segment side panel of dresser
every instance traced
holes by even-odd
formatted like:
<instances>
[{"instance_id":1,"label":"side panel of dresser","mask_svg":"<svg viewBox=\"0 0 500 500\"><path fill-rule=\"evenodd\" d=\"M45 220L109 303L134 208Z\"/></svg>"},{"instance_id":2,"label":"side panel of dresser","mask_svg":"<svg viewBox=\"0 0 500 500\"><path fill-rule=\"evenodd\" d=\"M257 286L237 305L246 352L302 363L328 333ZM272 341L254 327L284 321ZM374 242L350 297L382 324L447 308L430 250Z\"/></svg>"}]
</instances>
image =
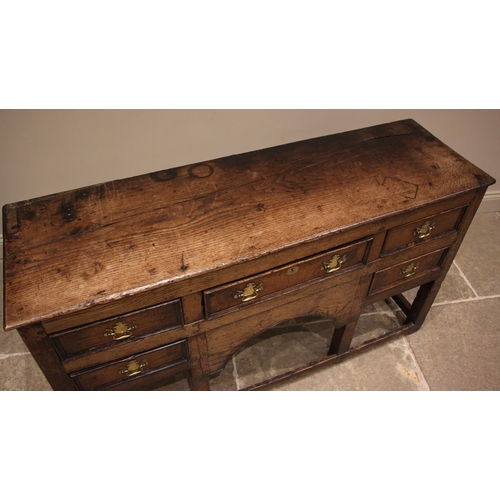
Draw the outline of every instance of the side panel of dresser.
<instances>
[{"instance_id":1,"label":"side panel of dresser","mask_svg":"<svg viewBox=\"0 0 500 500\"><path fill-rule=\"evenodd\" d=\"M29 326L17 329L20 335L46 378L54 390L76 390L69 376L65 370L50 340L41 324L35 324Z\"/></svg>"}]
</instances>

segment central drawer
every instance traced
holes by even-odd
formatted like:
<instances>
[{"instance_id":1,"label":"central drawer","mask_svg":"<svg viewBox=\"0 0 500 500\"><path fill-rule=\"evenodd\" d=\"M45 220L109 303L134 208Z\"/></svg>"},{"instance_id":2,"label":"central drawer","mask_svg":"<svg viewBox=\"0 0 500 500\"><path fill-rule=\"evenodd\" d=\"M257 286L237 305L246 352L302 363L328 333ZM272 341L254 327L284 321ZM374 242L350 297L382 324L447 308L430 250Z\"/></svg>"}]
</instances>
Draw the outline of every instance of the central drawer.
<instances>
[{"instance_id":1,"label":"central drawer","mask_svg":"<svg viewBox=\"0 0 500 500\"><path fill-rule=\"evenodd\" d=\"M213 317L236 307L251 304L273 294L320 279L327 279L362 266L366 261L368 248L372 238L370 237L303 260L294 262L278 268L251 277L214 288L204 292L205 313L207 318Z\"/></svg>"}]
</instances>

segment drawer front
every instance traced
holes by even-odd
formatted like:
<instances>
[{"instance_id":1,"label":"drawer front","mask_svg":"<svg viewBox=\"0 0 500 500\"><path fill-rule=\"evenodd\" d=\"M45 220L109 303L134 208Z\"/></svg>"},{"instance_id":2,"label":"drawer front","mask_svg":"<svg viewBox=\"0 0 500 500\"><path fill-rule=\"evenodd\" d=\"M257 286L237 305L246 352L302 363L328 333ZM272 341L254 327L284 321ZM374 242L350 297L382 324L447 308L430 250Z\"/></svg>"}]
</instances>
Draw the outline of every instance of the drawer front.
<instances>
[{"instance_id":1,"label":"drawer front","mask_svg":"<svg viewBox=\"0 0 500 500\"><path fill-rule=\"evenodd\" d=\"M412 281L419 279L427 273L434 271L438 269L447 249L442 249L401 263L395 266L376 272L373 279L370 292L371 295L383 290L389 289L393 287L398 286L406 282L411 286Z\"/></svg>"},{"instance_id":2,"label":"drawer front","mask_svg":"<svg viewBox=\"0 0 500 500\"><path fill-rule=\"evenodd\" d=\"M452 231L456 231L463 212L466 208L462 207L441 213L401 226L392 229L388 231L386 240L384 244L383 253L385 254L397 250L422 242L428 241L436 237Z\"/></svg>"},{"instance_id":3,"label":"drawer front","mask_svg":"<svg viewBox=\"0 0 500 500\"><path fill-rule=\"evenodd\" d=\"M228 309L253 303L267 296L317 279L333 277L364 263L371 238L367 239L326 252L252 277L215 288L204 292L205 309L207 318L218 314Z\"/></svg>"},{"instance_id":4,"label":"drawer front","mask_svg":"<svg viewBox=\"0 0 500 500\"><path fill-rule=\"evenodd\" d=\"M92 369L79 372L70 375L80 389L87 390L102 388L129 381L152 373L158 370L162 370L170 366L179 365L188 359L187 352L187 342L183 340L172 344L104 365Z\"/></svg>"},{"instance_id":5,"label":"drawer front","mask_svg":"<svg viewBox=\"0 0 500 500\"><path fill-rule=\"evenodd\" d=\"M117 391L138 391L153 390L171 383L173 381L172 377L181 373L189 373L189 365L187 361L186 361L152 372L148 373L139 377L132 377L125 381L106 387L96 390Z\"/></svg>"},{"instance_id":6,"label":"drawer front","mask_svg":"<svg viewBox=\"0 0 500 500\"><path fill-rule=\"evenodd\" d=\"M138 311L68 331L51 335L50 337L63 359L85 353L116 346L122 343L129 342L153 333L181 326L182 318L180 300L176 300Z\"/></svg>"}]
</instances>

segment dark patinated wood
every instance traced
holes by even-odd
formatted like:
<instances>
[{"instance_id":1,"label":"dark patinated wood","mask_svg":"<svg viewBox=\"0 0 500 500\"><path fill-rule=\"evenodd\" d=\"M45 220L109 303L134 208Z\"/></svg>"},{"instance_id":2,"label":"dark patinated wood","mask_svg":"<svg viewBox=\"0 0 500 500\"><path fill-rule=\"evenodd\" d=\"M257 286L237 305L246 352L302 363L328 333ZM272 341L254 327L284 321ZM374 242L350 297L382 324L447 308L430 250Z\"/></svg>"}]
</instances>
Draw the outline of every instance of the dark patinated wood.
<instances>
[{"instance_id":1,"label":"dark patinated wood","mask_svg":"<svg viewBox=\"0 0 500 500\"><path fill-rule=\"evenodd\" d=\"M123 345L129 342L135 342L142 337L183 325L182 321L179 301L173 301L107 320L56 334L50 336L62 359L74 356L80 353L91 352L114 347L119 344Z\"/></svg>"},{"instance_id":2,"label":"dark patinated wood","mask_svg":"<svg viewBox=\"0 0 500 500\"><path fill-rule=\"evenodd\" d=\"M447 253L441 265L443 272L432 281L423 285L419 290L408 315L407 322L412 322L415 326L415 330L421 327L432 304L433 303L447 272L451 266L454 258L470 224L485 194L486 187L482 187L476 191L475 197L472 201L468 209L465 213L460 222L460 227L457 237Z\"/></svg>"},{"instance_id":3,"label":"dark patinated wood","mask_svg":"<svg viewBox=\"0 0 500 500\"><path fill-rule=\"evenodd\" d=\"M230 283L204 292L207 319L225 310L244 305L250 306L256 303L259 299L305 283L327 278L333 278L341 275L356 265L362 265L368 247L371 240L365 239L354 244L338 248L311 258L290 263L285 266L234 283ZM254 294L252 299L245 303L238 295L250 284L260 285L262 289ZM339 269L334 268L329 273L327 264L333 261ZM340 257L346 260L341 262L336 258Z\"/></svg>"},{"instance_id":4,"label":"dark patinated wood","mask_svg":"<svg viewBox=\"0 0 500 500\"><path fill-rule=\"evenodd\" d=\"M336 328L333 334L328 353L330 355L341 355L348 351L350 346L361 311L362 305L364 304L363 299L366 295L371 281L371 274L365 274L359 281L354 299L351 304L348 319L340 324L344 325L340 328Z\"/></svg>"},{"instance_id":5,"label":"dark patinated wood","mask_svg":"<svg viewBox=\"0 0 500 500\"><path fill-rule=\"evenodd\" d=\"M457 208L432 217L430 217L409 223L389 231L388 232L384 247L384 254L418 243L423 243L427 241L450 231L455 231L461 216L464 212L464 208ZM431 230L426 234L419 235L418 231L427 226Z\"/></svg>"},{"instance_id":6,"label":"dark patinated wood","mask_svg":"<svg viewBox=\"0 0 500 500\"><path fill-rule=\"evenodd\" d=\"M400 294L390 297L407 317L411 309L412 304L408 301L404 295ZM386 302L390 302L389 299L386 299Z\"/></svg>"},{"instance_id":7,"label":"dark patinated wood","mask_svg":"<svg viewBox=\"0 0 500 500\"><path fill-rule=\"evenodd\" d=\"M172 365L160 369L155 371L151 371L146 374L125 381L114 385L97 388L96 390L117 391L135 391L154 390L165 386L165 381L171 380L175 382L174 377L180 374L187 373L189 372L189 364L187 360L184 360Z\"/></svg>"},{"instance_id":8,"label":"dark patinated wood","mask_svg":"<svg viewBox=\"0 0 500 500\"><path fill-rule=\"evenodd\" d=\"M79 387L84 390L96 389L128 382L132 377L139 378L155 371L168 367L181 364L183 361L187 361L187 350L185 341L180 341L173 344L161 347L151 351L144 352L139 355L118 360L99 367L80 372L74 373L71 376Z\"/></svg>"},{"instance_id":9,"label":"dark patinated wood","mask_svg":"<svg viewBox=\"0 0 500 500\"><path fill-rule=\"evenodd\" d=\"M188 338L188 342L191 364L190 362L191 369L188 378L189 385L191 390L210 390L209 379L208 350L206 334L200 334L200 335Z\"/></svg>"},{"instance_id":10,"label":"dark patinated wood","mask_svg":"<svg viewBox=\"0 0 500 500\"><path fill-rule=\"evenodd\" d=\"M5 258L5 329L18 328L49 382L57 389L140 389L159 384L163 378L185 371L192 389L209 389L209 378L220 371L234 352L263 330L293 317L317 314L332 317L335 327L327 357L306 370L339 360L372 345L372 341L352 349L351 343L362 306L393 297L406 316L406 324L380 338L414 331L421 326L485 192L494 180L410 119L199 163L6 205L3 210ZM148 369L124 380L115 374L117 363L155 353ZM412 287L421 287L413 304L398 296ZM182 356L167 346L182 346Z\"/></svg>"},{"instance_id":11,"label":"dark patinated wood","mask_svg":"<svg viewBox=\"0 0 500 500\"><path fill-rule=\"evenodd\" d=\"M54 390L74 390L75 388L68 374L61 364L56 352L46 334L41 324L35 324L28 326L19 328L18 331L21 337L35 359L38 365Z\"/></svg>"},{"instance_id":12,"label":"dark patinated wood","mask_svg":"<svg viewBox=\"0 0 500 500\"><path fill-rule=\"evenodd\" d=\"M272 308L268 310L266 314L257 314L245 317L231 324L231 328L224 327L211 330L207 333L210 373L216 373L224 367L231 356L238 348L261 332L287 319L310 314L315 314L330 317L341 323L345 321L349 313L356 289L351 281L338 286L326 287L323 281L322 286L310 287L303 289L301 294L294 294L281 300L275 300Z\"/></svg>"},{"instance_id":13,"label":"dark patinated wood","mask_svg":"<svg viewBox=\"0 0 500 500\"><path fill-rule=\"evenodd\" d=\"M447 250L442 249L403 262L391 267L375 273L372 283L370 294L375 294L384 290L397 286L408 283L409 281L419 279L422 275L429 274L439 268L439 264Z\"/></svg>"},{"instance_id":14,"label":"dark patinated wood","mask_svg":"<svg viewBox=\"0 0 500 500\"><path fill-rule=\"evenodd\" d=\"M181 281L310 240L336 231L345 230L368 218L378 218L422 205L429 201L460 193L490 182L490 178L451 150L443 151L443 144L410 120L291 144L103 184L5 206L6 296L5 326L9 329L119 299L123 296Z\"/></svg>"},{"instance_id":15,"label":"dark patinated wood","mask_svg":"<svg viewBox=\"0 0 500 500\"><path fill-rule=\"evenodd\" d=\"M182 303L184 316L184 321L186 324L195 322L203 319L203 295L200 291L192 294L184 296L182 299Z\"/></svg>"}]
</instances>

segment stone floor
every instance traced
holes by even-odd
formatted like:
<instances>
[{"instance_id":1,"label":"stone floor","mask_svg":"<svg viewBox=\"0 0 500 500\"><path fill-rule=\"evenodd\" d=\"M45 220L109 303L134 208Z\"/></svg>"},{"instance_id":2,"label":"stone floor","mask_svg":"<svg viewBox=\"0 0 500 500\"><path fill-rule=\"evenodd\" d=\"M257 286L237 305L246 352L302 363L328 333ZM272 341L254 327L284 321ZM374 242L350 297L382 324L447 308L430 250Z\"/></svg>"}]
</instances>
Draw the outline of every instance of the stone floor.
<instances>
[{"instance_id":1,"label":"stone floor","mask_svg":"<svg viewBox=\"0 0 500 500\"><path fill-rule=\"evenodd\" d=\"M418 332L382 344L366 352L298 379L276 386L273 390L292 391L495 391L500 389L500 213L481 213L476 216L451 269L423 326ZM294 320L267 332L235 354L224 370L211 381L212 390L223 391L240 389L319 358L325 354L332 326L328 321L318 318L311 318L306 322ZM17 333L0 331L0 391L39 391L51 389L49 385ZM355 342L361 342L394 326L398 320L398 311L383 302L365 309L357 328ZM178 378L159 390L189 390L186 378Z\"/></svg>"}]
</instances>

